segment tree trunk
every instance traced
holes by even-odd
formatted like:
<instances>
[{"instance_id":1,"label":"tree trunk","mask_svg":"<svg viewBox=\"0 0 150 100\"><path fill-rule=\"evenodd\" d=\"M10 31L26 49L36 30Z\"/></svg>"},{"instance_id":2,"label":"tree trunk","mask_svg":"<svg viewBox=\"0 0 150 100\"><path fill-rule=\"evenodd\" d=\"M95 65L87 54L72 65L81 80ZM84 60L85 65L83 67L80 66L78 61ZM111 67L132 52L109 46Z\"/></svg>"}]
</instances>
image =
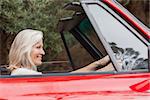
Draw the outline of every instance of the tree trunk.
<instances>
[{"instance_id":1,"label":"tree trunk","mask_svg":"<svg viewBox=\"0 0 150 100\"><path fill-rule=\"evenodd\" d=\"M8 55L7 42L7 36L5 32L4 34L1 30L0 35L0 65L7 64L8 62L8 57L7 59Z\"/></svg>"},{"instance_id":2,"label":"tree trunk","mask_svg":"<svg viewBox=\"0 0 150 100\"><path fill-rule=\"evenodd\" d=\"M140 0L130 0L130 4L128 5L127 6L128 10L130 11L141 20L147 25L149 25L150 22L149 17L149 0L142 0L144 1Z\"/></svg>"},{"instance_id":3,"label":"tree trunk","mask_svg":"<svg viewBox=\"0 0 150 100\"><path fill-rule=\"evenodd\" d=\"M8 63L8 56L10 47L13 40L16 34L12 34L8 33L5 31L0 29L0 65L7 65Z\"/></svg>"}]
</instances>

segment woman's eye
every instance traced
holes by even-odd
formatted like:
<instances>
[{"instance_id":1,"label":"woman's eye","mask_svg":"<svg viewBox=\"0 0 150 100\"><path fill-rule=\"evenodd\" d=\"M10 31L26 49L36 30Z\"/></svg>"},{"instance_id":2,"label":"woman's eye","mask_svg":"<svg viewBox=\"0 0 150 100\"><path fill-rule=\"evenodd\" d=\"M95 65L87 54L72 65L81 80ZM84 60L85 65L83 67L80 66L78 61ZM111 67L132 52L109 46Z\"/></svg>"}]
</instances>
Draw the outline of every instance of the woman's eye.
<instances>
[{"instance_id":1,"label":"woman's eye","mask_svg":"<svg viewBox=\"0 0 150 100\"><path fill-rule=\"evenodd\" d=\"M40 46L35 47L38 48L38 49L42 47Z\"/></svg>"}]
</instances>

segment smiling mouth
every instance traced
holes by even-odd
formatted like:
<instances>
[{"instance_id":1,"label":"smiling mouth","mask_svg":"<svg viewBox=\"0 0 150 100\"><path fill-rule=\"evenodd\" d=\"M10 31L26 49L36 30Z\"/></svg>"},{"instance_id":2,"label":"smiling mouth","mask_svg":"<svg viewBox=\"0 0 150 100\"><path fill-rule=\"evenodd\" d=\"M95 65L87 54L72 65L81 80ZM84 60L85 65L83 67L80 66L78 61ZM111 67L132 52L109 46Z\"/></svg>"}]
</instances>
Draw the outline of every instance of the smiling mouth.
<instances>
[{"instance_id":1,"label":"smiling mouth","mask_svg":"<svg viewBox=\"0 0 150 100\"><path fill-rule=\"evenodd\" d=\"M41 55L36 57L39 59L42 60L42 56Z\"/></svg>"}]
</instances>

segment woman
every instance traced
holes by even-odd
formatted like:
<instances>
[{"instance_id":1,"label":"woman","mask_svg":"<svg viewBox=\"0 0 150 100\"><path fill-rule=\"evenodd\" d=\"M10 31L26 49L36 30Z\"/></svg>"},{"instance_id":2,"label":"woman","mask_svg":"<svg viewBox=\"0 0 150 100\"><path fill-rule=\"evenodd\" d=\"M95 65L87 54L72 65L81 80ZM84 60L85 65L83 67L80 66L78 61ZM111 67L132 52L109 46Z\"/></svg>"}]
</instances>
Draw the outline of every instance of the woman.
<instances>
[{"instance_id":1,"label":"woman","mask_svg":"<svg viewBox=\"0 0 150 100\"><path fill-rule=\"evenodd\" d=\"M14 40L11 47L9 55L9 68L11 71L11 75L17 75L34 74L42 74L41 72L37 72L37 70L36 66L42 64L42 57L45 53L43 49L43 33L41 31L29 29L27 29L18 33L18 34Z\"/></svg>"},{"instance_id":2,"label":"woman","mask_svg":"<svg viewBox=\"0 0 150 100\"><path fill-rule=\"evenodd\" d=\"M26 29L22 31L18 33L18 34L14 40L11 46L11 48L9 54L9 68L11 71L11 75L29 75L42 74L42 73L37 71L37 67L35 67L41 64L42 64L42 57L45 53L43 49L43 33L41 31L30 29ZM84 72L95 71L96 69L99 65L103 66L107 65L109 61L109 57L107 56L102 59L82 68L72 72Z\"/></svg>"}]
</instances>

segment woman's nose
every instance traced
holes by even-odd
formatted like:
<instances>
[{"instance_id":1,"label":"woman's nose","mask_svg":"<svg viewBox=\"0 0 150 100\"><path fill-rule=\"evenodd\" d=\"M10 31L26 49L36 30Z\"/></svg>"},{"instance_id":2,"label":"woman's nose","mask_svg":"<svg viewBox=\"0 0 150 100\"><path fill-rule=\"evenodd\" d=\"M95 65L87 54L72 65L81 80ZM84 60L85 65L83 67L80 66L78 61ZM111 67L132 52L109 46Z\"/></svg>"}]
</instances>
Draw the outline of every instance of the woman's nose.
<instances>
[{"instance_id":1,"label":"woman's nose","mask_svg":"<svg viewBox=\"0 0 150 100\"><path fill-rule=\"evenodd\" d=\"M43 48L41 50L41 54L44 55L45 55L45 52Z\"/></svg>"}]
</instances>

